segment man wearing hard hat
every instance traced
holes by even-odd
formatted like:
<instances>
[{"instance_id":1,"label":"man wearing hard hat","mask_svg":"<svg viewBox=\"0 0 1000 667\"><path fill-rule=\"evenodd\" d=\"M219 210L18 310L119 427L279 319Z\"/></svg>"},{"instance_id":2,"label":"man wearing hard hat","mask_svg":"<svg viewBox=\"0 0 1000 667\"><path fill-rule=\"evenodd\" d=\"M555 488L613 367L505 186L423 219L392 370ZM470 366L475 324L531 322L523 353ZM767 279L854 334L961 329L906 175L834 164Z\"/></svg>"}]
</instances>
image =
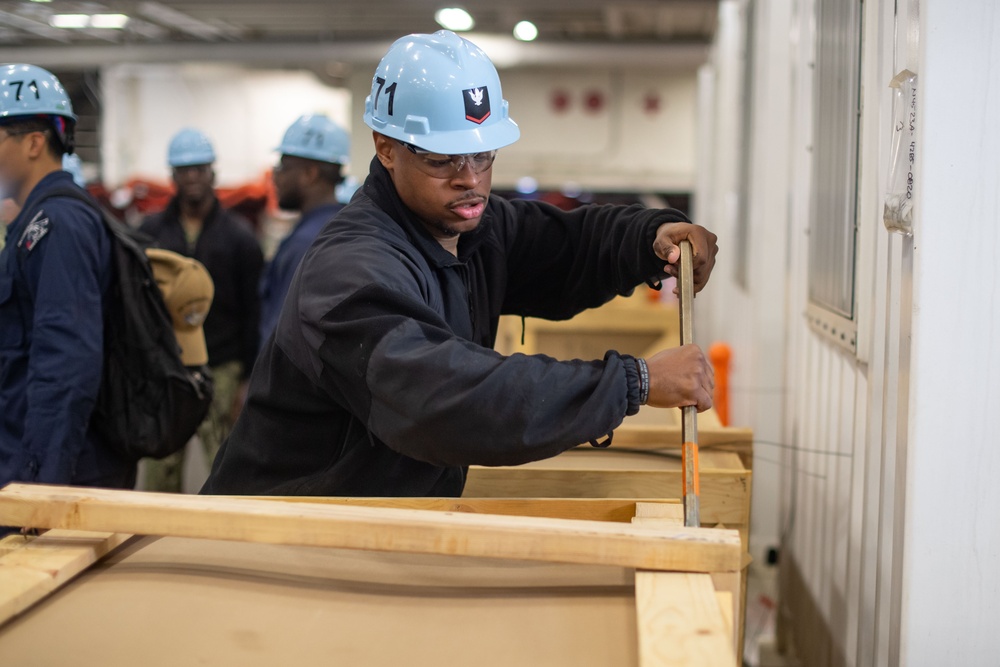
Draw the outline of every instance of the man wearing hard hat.
<instances>
[{"instance_id":1,"label":"man wearing hard hat","mask_svg":"<svg viewBox=\"0 0 1000 667\"><path fill-rule=\"evenodd\" d=\"M30 64L0 65L0 199L11 198L20 211L6 229L6 242L0 254L0 485L13 481L127 488L134 486L136 466L103 443L90 423L101 383L104 352L104 314L110 302L113 278L112 239L96 207L74 198L55 194L57 190L78 189L71 174L63 169L63 155L73 152L75 117L69 97L58 79L52 73Z\"/></svg>"},{"instance_id":2,"label":"man wearing hard hat","mask_svg":"<svg viewBox=\"0 0 1000 667\"><path fill-rule=\"evenodd\" d=\"M543 355L499 355L493 348L500 314L564 319L676 272L681 240L692 241L696 290L708 281L717 252L716 236L675 210L624 206L584 206L567 212L542 202L504 199L491 195L492 169L498 150L515 142L521 133L509 115L495 67L481 49L452 32L406 36L393 44L375 70L363 120L373 131L374 153L365 185L318 236L299 266L283 308L275 331L257 359L245 409L218 456L203 493L382 496L461 496L469 465L514 465L553 456L587 441L607 445L611 431L643 405L711 407L712 369L699 348L689 344L640 359L610 349L602 359L562 361Z\"/></svg>"},{"instance_id":3,"label":"man wearing hard hat","mask_svg":"<svg viewBox=\"0 0 1000 667\"><path fill-rule=\"evenodd\" d=\"M273 331L294 273L306 251L322 228L343 206L337 200L337 188L343 181L342 167L347 163L349 152L349 135L324 114L302 115L286 130L279 148L280 160L273 170L273 180L277 194L279 207L285 210L301 212L301 217L292 230L281 242L274 256L265 269L261 284L260 345L264 343Z\"/></svg>"},{"instance_id":4,"label":"man wearing hard hat","mask_svg":"<svg viewBox=\"0 0 1000 667\"><path fill-rule=\"evenodd\" d=\"M208 415L198 432L209 466L229 430L243 400L246 379L256 357L259 316L258 290L263 261L262 252L248 220L222 207L214 191L215 175L213 167L216 157L208 136L196 129L184 128L173 137L168 147L168 157L176 192L165 210L147 217L139 229L154 239L159 247L198 260L207 270L214 284L214 301L203 326L209 365L214 381L214 399ZM146 461L145 488L158 491L181 491L185 450L162 459Z\"/></svg>"}]
</instances>

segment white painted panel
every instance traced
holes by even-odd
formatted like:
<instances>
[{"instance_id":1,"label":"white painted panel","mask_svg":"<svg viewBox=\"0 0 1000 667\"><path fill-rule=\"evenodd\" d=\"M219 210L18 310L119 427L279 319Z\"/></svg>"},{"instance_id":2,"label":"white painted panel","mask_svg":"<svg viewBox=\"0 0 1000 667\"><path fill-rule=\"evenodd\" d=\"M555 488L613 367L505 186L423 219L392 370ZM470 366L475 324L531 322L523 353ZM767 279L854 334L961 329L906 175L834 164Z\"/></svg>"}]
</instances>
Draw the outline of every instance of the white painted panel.
<instances>
[{"instance_id":1,"label":"white painted panel","mask_svg":"<svg viewBox=\"0 0 1000 667\"><path fill-rule=\"evenodd\" d=\"M560 186L566 180L587 181L600 180L642 184L642 188L690 190L693 186L695 81L694 71L686 75L628 70L589 70L583 71L521 70L504 72L504 93L510 103L511 114L522 130L522 140L506 149L500 167L532 175L544 184Z\"/></svg>"},{"instance_id":2,"label":"white painted panel","mask_svg":"<svg viewBox=\"0 0 1000 667\"><path fill-rule=\"evenodd\" d=\"M806 639L826 633L830 649L822 657L837 664L876 666L901 664L898 653L898 605L902 595L899 575L904 468L908 430L907 415L908 347L911 302L908 293L910 269L904 247L897 238L895 248L881 223L880 193L888 146L882 141L881 120L889 116L886 72L893 67L894 2L867 3L863 53L863 93L862 140L859 146L859 291L858 331L860 359L844 349L835 348L809 330L803 318L806 297L812 161L814 2L801 0L791 20L781 18L770 3L759 6L760 31L783 29L790 34L791 69L772 61L756 79L771 82L784 75L790 82L789 119L784 130L763 121L754 125L753 145L788 142L783 160L772 152L765 163L762 151L753 162L755 171L774 168L785 175L787 194L764 187L750 188L781 199L787 213L783 285L785 357L787 388L782 431L789 448L782 457L780 526L789 528L783 546L800 571L811 600L782 601L782 607L793 615L797 605L816 605L826 622ZM762 326L752 341L755 373L762 373L766 335ZM752 310L767 309L769 294L750 288ZM766 47L754 57L767 63ZM726 293L726 309L738 301ZM750 211L774 210L775 202ZM717 207L725 192L714 192Z\"/></svg>"},{"instance_id":3,"label":"white painted panel","mask_svg":"<svg viewBox=\"0 0 1000 667\"><path fill-rule=\"evenodd\" d=\"M1000 269L996 260L1000 253L1000 138L995 128L1000 103L1000 10L994 0L967 0L960 11L944 0L925 0L920 7L921 48L918 132L921 146L915 223L913 352L903 595L902 663L919 667L934 665L996 665L1000 654L1000 485L996 481L1000 463L1000 346L996 345L1000 328Z\"/></svg>"},{"instance_id":4,"label":"white painted panel","mask_svg":"<svg viewBox=\"0 0 1000 667\"><path fill-rule=\"evenodd\" d=\"M166 183L171 179L166 160L168 141L181 127L192 126L204 131L212 140L217 156L215 169L219 185L236 185L257 181L276 160L275 148L289 125L301 114L323 112L351 131L350 96L346 90L330 88L305 71L256 70L237 65L113 65L101 69L103 98L102 138L103 178L107 185L116 186L135 176Z\"/></svg>"}]
</instances>

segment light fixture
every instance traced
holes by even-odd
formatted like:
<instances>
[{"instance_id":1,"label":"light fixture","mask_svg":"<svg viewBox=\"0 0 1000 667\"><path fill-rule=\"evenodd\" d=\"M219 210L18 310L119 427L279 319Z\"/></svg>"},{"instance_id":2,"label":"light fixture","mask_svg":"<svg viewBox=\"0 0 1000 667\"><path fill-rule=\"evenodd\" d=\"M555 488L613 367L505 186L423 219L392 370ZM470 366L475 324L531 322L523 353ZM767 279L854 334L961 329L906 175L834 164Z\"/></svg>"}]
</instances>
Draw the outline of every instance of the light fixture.
<instances>
[{"instance_id":1,"label":"light fixture","mask_svg":"<svg viewBox=\"0 0 1000 667\"><path fill-rule=\"evenodd\" d=\"M538 36L538 29L532 22L524 20L517 23L512 31L515 38L521 41L533 41Z\"/></svg>"},{"instance_id":2,"label":"light fixture","mask_svg":"<svg viewBox=\"0 0 1000 667\"><path fill-rule=\"evenodd\" d=\"M57 28L72 29L94 28L99 29L121 29L129 22L129 17L124 14L97 14L93 15L81 14L55 14L50 17L50 25Z\"/></svg>"},{"instance_id":3,"label":"light fixture","mask_svg":"<svg viewBox=\"0 0 1000 667\"><path fill-rule=\"evenodd\" d=\"M472 29L475 24L473 19L467 11L461 8L452 7L439 9L435 14L435 21L445 29L456 31L467 31Z\"/></svg>"},{"instance_id":4,"label":"light fixture","mask_svg":"<svg viewBox=\"0 0 1000 667\"><path fill-rule=\"evenodd\" d=\"M90 19L89 15L83 14L55 14L50 17L50 25L57 28L74 29L84 28L88 26Z\"/></svg>"},{"instance_id":5,"label":"light fixture","mask_svg":"<svg viewBox=\"0 0 1000 667\"><path fill-rule=\"evenodd\" d=\"M94 28L111 29L122 29L129 22L129 17L124 14L96 14L91 17L90 27Z\"/></svg>"}]
</instances>

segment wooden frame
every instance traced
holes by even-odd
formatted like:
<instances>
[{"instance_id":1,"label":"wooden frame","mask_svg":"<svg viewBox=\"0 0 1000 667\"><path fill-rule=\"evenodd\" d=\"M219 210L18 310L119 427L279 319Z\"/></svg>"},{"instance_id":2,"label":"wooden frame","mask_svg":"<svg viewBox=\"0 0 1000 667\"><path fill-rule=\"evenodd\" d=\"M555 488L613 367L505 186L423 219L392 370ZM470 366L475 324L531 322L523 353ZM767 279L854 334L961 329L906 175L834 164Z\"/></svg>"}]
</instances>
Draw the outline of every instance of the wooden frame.
<instances>
[{"instance_id":1,"label":"wooden frame","mask_svg":"<svg viewBox=\"0 0 1000 667\"><path fill-rule=\"evenodd\" d=\"M668 451L658 455L655 451L635 452L612 449L600 450L586 446L546 460L515 467L470 467L463 500L514 498L608 498L642 500L679 498L681 489L681 462ZM748 537L752 472L744 468L738 456L730 452L718 452L708 449L700 453L701 519L703 526L710 527L721 523L740 532L746 546Z\"/></svg>"},{"instance_id":2,"label":"wooden frame","mask_svg":"<svg viewBox=\"0 0 1000 667\"><path fill-rule=\"evenodd\" d=\"M614 433L614 447L621 448L663 451L679 449L682 443L680 410L645 408L633 416L627 417ZM723 426L713 409L697 414L699 449L704 450L737 453L745 469L753 471L753 432L750 428Z\"/></svg>"},{"instance_id":3,"label":"wooden frame","mask_svg":"<svg viewBox=\"0 0 1000 667\"><path fill-rule=\"evenodd\" d=\"M552 458L514 467L470 467L463 499L482 498L609 498L645 500L679 498L682 494L680 448L682 442L679 410L644 409L616 429L612 446L604 450L583 445ZM723 427L712 410L698 415L700 457L700 517L703 527L723 526L739 530L744 551L748 550L751 503L753 435L751 429ZM746 598L746 571L741 570L735 590L735 626L741 634L737 653L742 657L742 637ZM744 557L744 567L750 563L748 552Z\"/></svg>"},{"instance_id":4,"label":"wooden frame","mask_svg":"<svg viewBox=\"0 0 1000 667\"><path fill-rule=\"evenodd\" d=\"M581 563L585 566L644 568L635 578L635 608L638 643L630 649L643 667L666 665L736 665L726 602L732 595L722 595L723 607L716 602L710 575L735 575L741 565L739 537L733 531L630 525L619 522L456 512L442 503L452 502L474 511L498 508L499 504L403 499L399 507L373 507L371 499L348 499L334 504L255 499L188 496L21 485L12 485L0 491L0 522L8 525L65 526L105 532L86 535L59 527L17 549L6 542L7 553L0 556L0 581L19 584L19 594L7 585L0 587L0 607L10 615L26 613L25 586L40 600L126 539L128 531L159 535L207 537L268 544L320 544L365 552L422 553L439 557L512 558L505 571L523 562ZM583 502L603 516L621 516L622 501ZM540 503L562 515L571 502ZM9 626L0 627L0 651L4 645ZM437 510L411 508L412 504L443 507ZM505 509L514 513L516 501L505 501ZM128 543L134 556L137 547L134 541ZM572 568L576 565L553 565L544 567Z\"/></svg>"}]
</instances>

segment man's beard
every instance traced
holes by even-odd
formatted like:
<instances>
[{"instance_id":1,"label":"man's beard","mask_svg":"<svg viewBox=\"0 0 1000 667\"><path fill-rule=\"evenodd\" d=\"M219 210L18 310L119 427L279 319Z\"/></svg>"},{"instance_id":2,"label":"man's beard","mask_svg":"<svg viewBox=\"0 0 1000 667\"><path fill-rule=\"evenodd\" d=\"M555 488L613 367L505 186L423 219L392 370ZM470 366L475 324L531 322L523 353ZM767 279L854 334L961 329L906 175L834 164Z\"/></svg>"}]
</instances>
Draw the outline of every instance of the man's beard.
<instances>
[{"instance_id":1,"label":"man's beard","mask_svg":"<svg viewBox=\"0 0 1000 667\"><path fill-rule=\"evenodd\" d=\"M443 235L449 237L454 237L459 236L461 232L440 221L434 220L436 221L424 221L425 225L433 229Z\"/></svg>"}]
</instances>

